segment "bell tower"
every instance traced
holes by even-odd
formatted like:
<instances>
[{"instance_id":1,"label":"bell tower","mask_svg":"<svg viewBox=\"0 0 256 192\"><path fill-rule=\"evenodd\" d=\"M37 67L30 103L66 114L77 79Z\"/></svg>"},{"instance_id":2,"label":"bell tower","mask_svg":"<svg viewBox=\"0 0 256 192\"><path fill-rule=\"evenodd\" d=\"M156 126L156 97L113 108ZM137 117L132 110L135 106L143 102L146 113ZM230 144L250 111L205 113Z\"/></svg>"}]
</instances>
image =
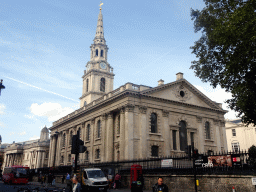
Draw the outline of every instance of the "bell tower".
<instances>
[{"instance_id":1,"label":"bell tower","mask_svg":"<svg viewBox=\"0 0 256 192\"><path fill-rule=\"evenodd\" d=\"M86 65L86 69L83 76L82 75L83 81L82 95L80 98L80 108L88 104L97 99L103 95L113 90L113 82L114 78L113 69L107 61L108 47L106 44L106 41L104 37L103 20L103 16L101 11L103 3L100 3L100 10L97 23L96 34L94 39L94 43L90 46L91 52L90 57L90 61Z\"/></svg>"}]
</instances>

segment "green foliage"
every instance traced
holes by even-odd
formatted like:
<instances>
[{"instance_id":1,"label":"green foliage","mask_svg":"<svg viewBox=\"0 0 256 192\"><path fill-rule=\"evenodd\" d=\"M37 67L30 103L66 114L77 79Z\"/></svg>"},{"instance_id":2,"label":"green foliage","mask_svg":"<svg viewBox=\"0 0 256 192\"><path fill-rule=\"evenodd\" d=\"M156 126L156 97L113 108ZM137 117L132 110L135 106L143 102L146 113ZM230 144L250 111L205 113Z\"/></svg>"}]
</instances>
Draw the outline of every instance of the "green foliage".
<instances>
[{"instance_id":1,"label":"green foliage","mask_svg":"<svg viewBox=\"0 0 256 192\"><path fill-rule=\"evenodd\" d=\"M252 165L255 169L256 167L256 146L252 145L249 149L248 151L249 153L249 161L250 165Z\"/></svg>"},{"instance_id":2,"label":"green foliage","mask_svg":"<svg viewBox=\"0 0 256 192\"><path fill-rule=\"evenodd\" d=\"M196 76L200 78L204 82L209 82L215 88L219 85L232 94L232 98L224 102L228 103L229 108L238 112L238 117L241 117L243 122L247 125L251 123L256 125L256 0L250 0L245 1L241 0L204 0L206 7L201 11L191 9L191 16L194 21L194 26L195 32L202 31L202 37L191 47L193 55L194 53L199 60L192 61L191 69L195 71Z\"/></svg>"}]
</instances>

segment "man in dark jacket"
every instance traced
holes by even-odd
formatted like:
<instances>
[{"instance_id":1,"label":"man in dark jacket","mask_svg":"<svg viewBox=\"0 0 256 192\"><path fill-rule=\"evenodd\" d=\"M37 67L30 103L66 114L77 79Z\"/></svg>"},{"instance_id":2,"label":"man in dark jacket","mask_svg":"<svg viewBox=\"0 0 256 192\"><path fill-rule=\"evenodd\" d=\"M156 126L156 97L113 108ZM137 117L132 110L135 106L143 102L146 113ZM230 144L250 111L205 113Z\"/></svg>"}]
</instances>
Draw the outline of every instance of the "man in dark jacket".
<instances>
[{"instance_id":1,"label":"man in dark jacket","mask_svg":"<svg viewBox=\"0 0 256 192\"><path fill-rule=\"evenodd\" d=\"M158 181L153 187L153 192L168 192L168 189L167 184L166 186L163 182L163 178L161 176L160 178L159 176Z\"/></svg>"}]
</instances>

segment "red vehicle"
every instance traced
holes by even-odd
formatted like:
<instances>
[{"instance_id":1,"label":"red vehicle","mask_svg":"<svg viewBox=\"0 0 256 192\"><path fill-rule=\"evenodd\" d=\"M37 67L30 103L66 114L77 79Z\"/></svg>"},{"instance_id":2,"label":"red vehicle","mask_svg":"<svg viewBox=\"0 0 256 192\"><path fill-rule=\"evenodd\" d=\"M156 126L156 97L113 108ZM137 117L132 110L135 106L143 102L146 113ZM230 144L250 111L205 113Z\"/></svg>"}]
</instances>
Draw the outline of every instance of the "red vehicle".
<instances>
[{"instance_id":1,"label":"red vehicle","mask_svg":"<svg viewBox=\"0 0 256 192\"><path fill-rule=\"evenodd\" d=\"M11 167L5 167L3 173L2 179L5 184L7 183L10 184L27 184L29 179L29 167L19 166L13 166Z\"/></svg>"}]
</instances>

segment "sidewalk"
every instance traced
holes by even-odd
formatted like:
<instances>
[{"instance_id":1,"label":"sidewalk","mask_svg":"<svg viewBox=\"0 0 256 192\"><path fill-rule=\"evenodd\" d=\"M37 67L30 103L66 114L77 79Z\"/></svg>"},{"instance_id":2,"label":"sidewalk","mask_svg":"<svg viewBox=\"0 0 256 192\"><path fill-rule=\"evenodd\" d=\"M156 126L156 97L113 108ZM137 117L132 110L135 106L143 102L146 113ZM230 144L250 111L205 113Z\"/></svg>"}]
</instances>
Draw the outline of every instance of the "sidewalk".
<instances>
[{"instance_id":1,"label":"sidewalk","mask_svg":"<svg viewBox=\"0 0 256 192\"><path fill-rule=\"evenodd\" d=\"M125 189L121 188L123 189L112 189L108 191L110 192L131 192L131 189ZM66 184L58 183L56 183L55 187L61 189L65 188L66 186ZM29 185L33 185L42 187L42 184L39 182L29 182ZM153 192L150 190L143 190L143 192Z\"/></svg>"}]
</instances>

